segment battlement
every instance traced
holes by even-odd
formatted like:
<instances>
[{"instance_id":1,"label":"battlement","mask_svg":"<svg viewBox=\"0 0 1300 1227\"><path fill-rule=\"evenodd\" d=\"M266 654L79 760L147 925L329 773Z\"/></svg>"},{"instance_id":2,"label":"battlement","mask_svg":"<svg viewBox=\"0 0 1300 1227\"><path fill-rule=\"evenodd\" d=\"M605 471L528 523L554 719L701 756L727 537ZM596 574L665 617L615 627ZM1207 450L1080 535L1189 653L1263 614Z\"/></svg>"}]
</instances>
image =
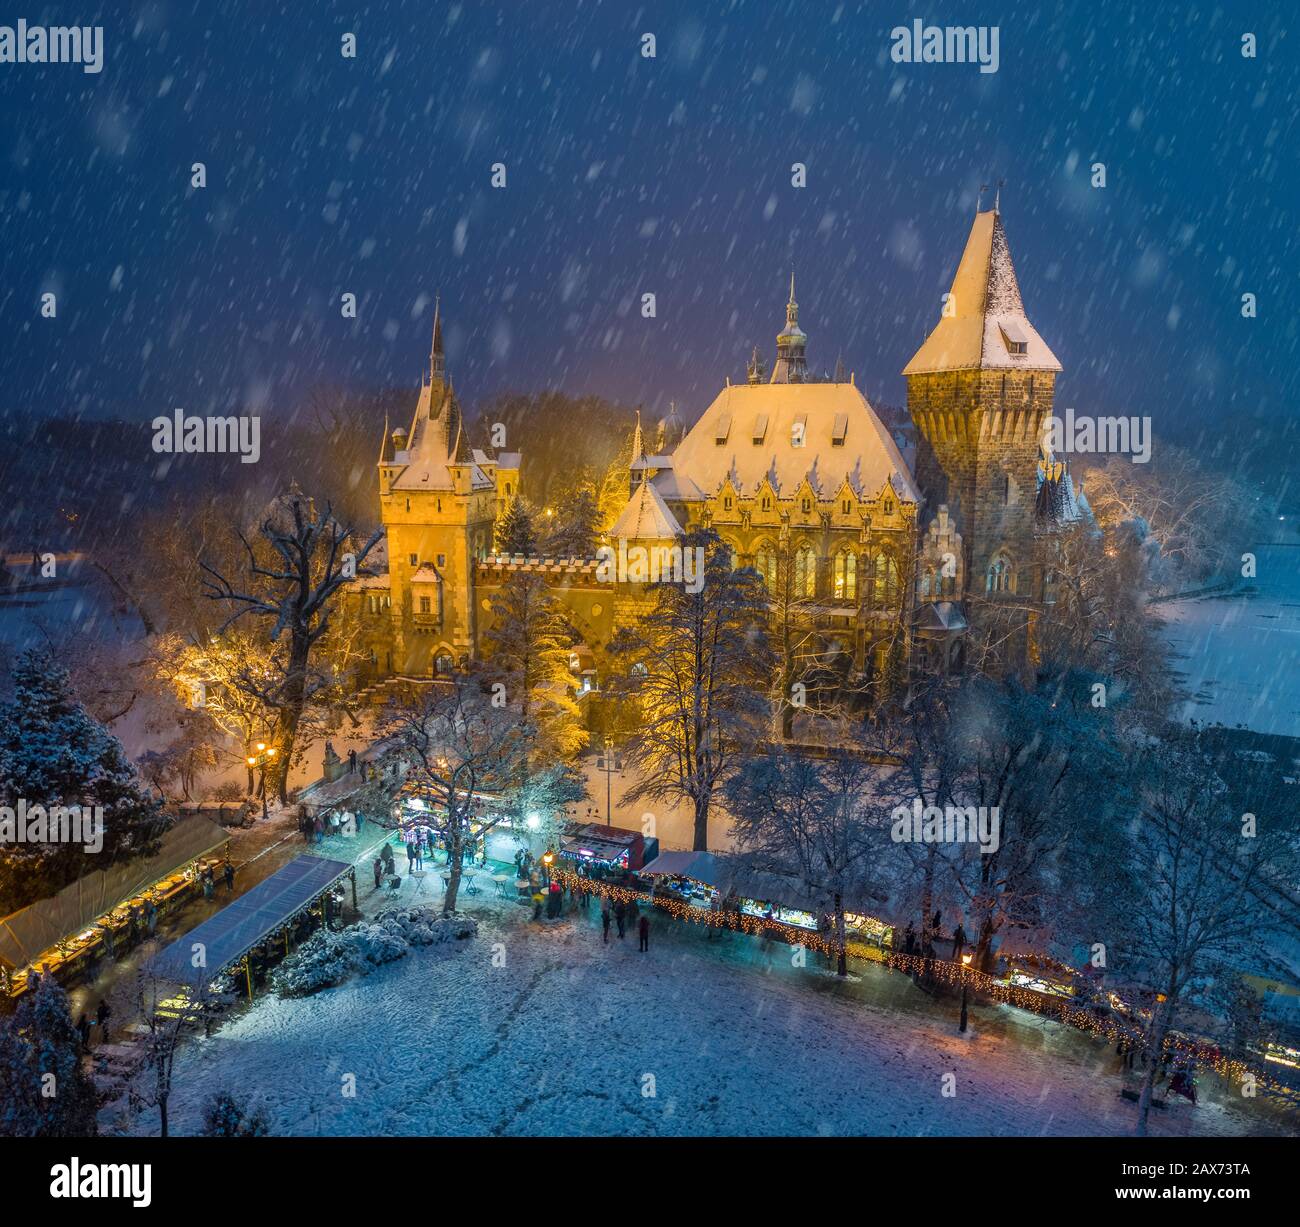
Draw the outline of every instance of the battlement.
<instances>
[{"instance_id":1,"label":"battlement","mask_svg":"<svg viewBox=\"0 0 1300 1227\"><path fill-rule=\"evenodd\" d=\"M546 578L578 580L587 579L596 582L596 572L601 564L599 559L559 558L518 555L509 556L491 556L476 564L476 579L480 582L504 579L514 574L525 573L539 574Z\"/></svg>"}]
</instances>

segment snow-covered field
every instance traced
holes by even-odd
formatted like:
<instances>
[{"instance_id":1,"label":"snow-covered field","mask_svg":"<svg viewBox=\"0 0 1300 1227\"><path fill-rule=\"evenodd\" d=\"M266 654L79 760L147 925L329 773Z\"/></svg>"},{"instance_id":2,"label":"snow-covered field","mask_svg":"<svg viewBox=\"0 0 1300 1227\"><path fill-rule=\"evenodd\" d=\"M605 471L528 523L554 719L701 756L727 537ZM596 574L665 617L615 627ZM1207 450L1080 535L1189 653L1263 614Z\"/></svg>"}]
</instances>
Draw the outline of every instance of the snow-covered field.
<instances>
[{"instance_id":1,"label":"snow-covered field","mask_svg":"<svg viewBox=\"0 0 1300 1227\"><path fill-rule=\"evenodd\" d=\"M478 938L448 947L423 948L362 978L306 999L264 998L208 1040L196 1039L178 1057L172 1111L174 1133L196 1133L204 1100L219 1088L258 1098L266 1108L274 1133L305 1135L1083 1135L1131 1133L1134 1108L1119 1098L1113 1051L1097 1040L1006 1006L974 1009L972 1037L959 1037L952 1000L933 1003L906 978L868 965L848 987L813 967L793 969L789 947L773 946L765 955L753 937L717 935L655 917L649 953L639 953L634 935L602 945L597 915L536 925L525 908L483 895L465 901L481 925ZM1232 1097L1212 1075L1203 1078L1197 1107L1178 1099L1151 1119L1154 1136L1280 1132L1286 1127L1265 1107ZM133 1125L141 1133L157 1128L151 1112ZM947 1074L956 1093L944 1095ZM354 1075L355 1097L344 1093Z\"/></svg>"}]
</instances>

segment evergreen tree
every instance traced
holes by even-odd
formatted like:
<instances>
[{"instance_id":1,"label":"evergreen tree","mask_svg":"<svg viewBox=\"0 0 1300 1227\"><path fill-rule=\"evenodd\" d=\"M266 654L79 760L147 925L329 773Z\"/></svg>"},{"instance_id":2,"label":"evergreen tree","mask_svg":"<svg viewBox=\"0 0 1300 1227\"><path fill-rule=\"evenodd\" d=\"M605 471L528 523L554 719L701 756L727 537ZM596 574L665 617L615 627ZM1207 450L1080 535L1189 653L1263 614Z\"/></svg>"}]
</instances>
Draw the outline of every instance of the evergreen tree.
<instances>
[{"instance_id":1,"label":"evergreen tree","mask_svg":"<svg viewBox=\"0 0 1300 1227\"><path fill-rule=\"evenodd\" d=\"M161 804L147 792L119 742L86 712L73 696L66 671L48 651L33 649L21 654L12 668L13 696L0 710L0 802L15 809L20 799L29 806L103 808L103 847L97 854L87 853L85 843L71 841L9 842L0 858L0 915L52 895L87 872L155 852L170 820L161 813Z\"/></svg>"},{"instance_id":2,"label":"evergreen tree","mask_svg":"<svg viewBox=\"0 0 1300 1227\"><path fill-rule=\"evenodd\" d=\"M659 583L654 606L635 628L621 635L611 648L625 660L628 672L612 689L631 698L641 717L626 746L627 757L640 770L641 779L627 794L628 800L664 799L689 803L694 813L694 850L707 850L709 813L715 792L729 777L740 754L762 738L770 714L764 691L772 669L767 623L767 597L758 573L752 569L732 570L729 551L711 529L694 532L682 542L682 550L704 550L703 585Z\"/></svg>"},{"instance_id":3,"label":"evergreen tree","mask_svg":"<svg viewBox=\"0 0 1300 1227\"><path fill-rule=\"evenodd\" d=\"M584 486L564 507L558 526L547 540L544 551L553 558L574 558L589 559L594 558L600 531L601 514L593 489Z\"/></svg>"},{"instance_id":4,"label":"evergreen tree","mask_svg":"<svg viewBox=\"0 0 1300 1227\"><path fill-rule=\"evenodd\" d=\"M534 763L571 758L586 745L587 736L572 690L569 656L575 638L559 604L541 575L521 573L512 576L491 601L491 625L485 635L486 652L496 677L504 684L506 705L519 711L524 721L537 729Z\"/></svg>"},{"instance_id":5,"label":"evergreen tree","mask_svg":"<svg viewBox=\"0 0 1300 1227\"><path fill-rule=\"evenodd\" d=\"M521 555L527 557L535 556L537 551L537 536L531 513L521 498L516 498L509 506L497 525L497 553L508 556Z\"/></svg>"},{"instance_id":6,"label":"evergreen tree","mask_svg":"<svg viewBox=\"0 0 1300 1227\"><path fill-rule=\"evenodd\" d=\"M86 1137L96 1135L96 1090L81 1066L82 1046L70 1015L67 995L51 977L44 976L35 991L24 996L12 1017L0 1020L0 1137Z\"/></svg>"}]
</instances>

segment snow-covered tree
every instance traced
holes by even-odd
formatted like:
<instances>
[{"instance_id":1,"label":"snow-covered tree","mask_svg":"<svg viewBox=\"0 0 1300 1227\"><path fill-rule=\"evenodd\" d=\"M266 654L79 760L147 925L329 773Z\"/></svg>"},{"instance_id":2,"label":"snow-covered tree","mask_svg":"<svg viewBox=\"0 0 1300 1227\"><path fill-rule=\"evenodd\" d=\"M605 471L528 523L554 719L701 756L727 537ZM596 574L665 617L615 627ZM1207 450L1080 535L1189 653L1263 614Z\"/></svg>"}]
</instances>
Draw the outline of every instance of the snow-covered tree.
<instances>
[{"instance_id":1,"label":"snow-covered tree","mask_svg":"<svg viewBox=\"0 0 1300 1227\"><path fill-rule=\"evenodd\" d=\"M103 848L96 854L88 854L83 843L58 841L9 843L0 855L0 912L6 913L58 891L88 871L153 853L170 823L157 800L149 795L119 742L86 712L72 694L66 669L47 651L34 649L21 654L12 667L13 696L0 708L0 799L12 808L22 799L30 806L103 807Z\"/></svg>"},{"instance_id":2,"label":"snow-covered tree","mask_svg":"<svg viewBox=\"0 0 1300 1227\"><path fill-rule=\"evenodd\" d=\"M496 526L496 549L498 554L507 556L522 555L526 557L535 556L537 551L537 534L534 524L532 514L522 498L517 497L509 505Z\"/></svg>"},{"instance_id":3,"label":"snow-covered tree","mask_svg":"<svg viewBox=\"0 0 1300 1227\"><path fill-rule=\"evenodd\" d=\"M82 1068L82 1044L71 1017L66 994L51 976L43 976L35 991L23 996L11 1017L0 1017L0 1137L87 1137L96 1135L96 1089Z\"/></svg>"},{"instance_id":4,"label":"snow-covered tree","mask_svg":"<svg viewBox=\"0 0 1300 1227\"><path fill-rule=\"evenodd\" d=\"M382 727L407 765L407 780L421 795L428 824L447 838L449 884L442 903L445 916L455 912L465 852L508 817L514 826L522 823L530 805L554 810L581 796L583 788L571 771L558 767L541 772L529 770L537 732L532 725L521 721L517 711L495 707L472 680L458 679L448 688L432 688L388 712Z\"/></svg>"},{"instance_id":5,"label":"snow-covered tree","mask_svg":"<svg viewBox=\"0 0 1300 1227\"><path fill-rule=\"evenodd\" d=\"M491 623L483 638L491 676L505 686L506 705L519 712L522 720L536 728L535 759L572 759L587 743L588 738L574 694L569 659L575 637L561 607L542 576L523 572L513 575L491 599Z\"/></svg>"},{"instance_id":6,"label":"snow-covered tree","mask_svg":"<svg viewBox=\"0 0 1300 1227\"><path fill-rule=\"evenodd\" d=\"M562 506L557 519L557 524L544 543L544 552L551 557L593 559L601 532L601 513L593 488L584 485Z\"/></svg>"},{"instance_id":7,"label":"snow-covered tree","mask_svg":"<svg viewBox=\"0 0 1300 1227\"><path fill-rule=\"evenodd\" d=\"M730 555L715 533L706 530L693 533L682 542L683 550L702 548L705 559L703 585L694 594L683 584L663 582L657 586L654 606L610 647L628 671L611 689L630 700L641 715L626 744L626 757L641 776L627 794L628 800L659 799L690 804L694 819L693 848L708 849L708 820L714 796L737 764L737 757L762 739L770 718L765 696L772 669L767 623L767 599L759 576L751 569L731 570Z\"/></svg>"}]
</instances>

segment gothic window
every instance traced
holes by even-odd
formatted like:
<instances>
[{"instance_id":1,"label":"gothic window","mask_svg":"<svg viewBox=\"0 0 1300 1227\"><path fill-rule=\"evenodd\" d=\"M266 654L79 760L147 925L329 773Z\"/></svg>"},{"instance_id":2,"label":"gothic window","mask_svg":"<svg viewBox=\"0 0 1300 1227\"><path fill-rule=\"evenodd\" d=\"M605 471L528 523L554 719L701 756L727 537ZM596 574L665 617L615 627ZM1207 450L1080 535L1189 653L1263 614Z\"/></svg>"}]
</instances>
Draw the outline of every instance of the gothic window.
<instances>
[{"instance_id":1,"label":"gothic window","mask_svg":"<svg viewBox=\"0 0 1300 1227\"><path fill-rule=\"evenodd\" d=\"M892 502L890 498L886 497L883 502L882 508L884 515L892 515L894 510Z\"/></svg>"},{"instance_id":2,"label":"gothic window","mask_svg":"<svg viewBox=\"0 0 1300 1227\"><path fill-rule=\"evenodd\" d=\"M1044 603L1053 603L1057 600L1058 584L1058 577L1056 571L1048 567L1044 574L1044 582L1043 599Z\"/></svg>"},{"instance_id":3,"label":"gothic window","mask_svg":"<svg viewBox=\"0 0 1300 1227\"><path fill-rule=\"evenodd\" d=\"M920 584L920 598L925 599L930 597L932 593L938 594L935 586L934 573L932 570L927 570L922 573Z\"/></svg>"},{"instance_id":4,"label":"gothic window","mask_svg":"<svg viewBox=\"0 0 1300 1227\"><path fill-rule=\"evenodd\" d=\"M857 558L850 549L843 549L835 556L833 570L834 595L836 599L852 600L856 598Z\"/></svg>"},{"instance_id":5,"label":"gothic window","mask_svg":"<svg viewBox=\"0 0 1300 1227\"><path fill-rule=\"evenodd\" d=\"M765 543L759 546L754 555L754 565L769 591L775 590L777 579L777 560L776 555L771 546Z\"/></svg>"},{"instance_id":6,"label":"gothic window","mask_svg":"<svg viewBox=\"0 0 1300 1227\"><path fill-rule=\"evenodd\" d=\"M505 493L507 497L511 496L512 492L512 484L509 482L505 482Z\"/></svg>"},{"instance_id":7,"label":"gothic window","mask_svg":"<svg viewBox=\"0 0 1300 1227\"><path fill-rule=\"evenodd\" d=\"M1005 505L1009 504L1010 497L1011 483L1009 474L1004 474L1003 481L1002 501Z\"/></svg>"},{"instance_id":8,"label":"gothic window","mask_svg":"<svg viewBox=\"0 0 1300 1227\"><path fill-rule=\"evenodd\" d=\"M435 656L434 663L434 672L438 675L448 675L454 670L454 660L451 655L444 652Z\"/></svg>"},{"instance_id":9,"label":"gothic window","mask_svg":"<svg viewBox=\"0 0 1300 1227\"><path fill-rule=\"evenodd\" d=\"M1012 564L1008 556L1000 551L990 562L986 576L986 593L1015 593L1015 576Z\"/></svg>"},{"instance_id":10,"label":"gothic window","mask_svg":"<svg viewBox=\"0 0 1300 1227\"><path fill-rule=\"evenodd\" d=\"M897 561L882 551L875 556L873 570L873 602L876 607L891 607L897 604L899 575Z\"/></svg>"},{"instance_id":11,"label":"gothic window","mask_svg":"<svg viewBox=\"0 0 1300 1227\"><path fill-rule=\"evenodd\" d=\"M852 506L851 500L846 499L842 501L842 513L846 515L851 514Z\"/></svg>"},{"instance_id":12,"label":"gothic window","mask_svg":"<svg viewBox=\"0 0 1300 1227\"><path fill-rule=\"evenodd\" d=\"M801 505L802 512L806 514L811 511L811 500L807 498L803 498Z\"/></svg>"},{"instance_id":13,"label":"gothic window","mask_svg":"<svg viewBox=\"0 0 1300 1227\"><path fill-rule=\"evenodd\" d=\"M805 546L799 549L795 556L795 571L794 594L797 598L816 596L816 556L810 547Z\"/></svg>"}]
</instances>

